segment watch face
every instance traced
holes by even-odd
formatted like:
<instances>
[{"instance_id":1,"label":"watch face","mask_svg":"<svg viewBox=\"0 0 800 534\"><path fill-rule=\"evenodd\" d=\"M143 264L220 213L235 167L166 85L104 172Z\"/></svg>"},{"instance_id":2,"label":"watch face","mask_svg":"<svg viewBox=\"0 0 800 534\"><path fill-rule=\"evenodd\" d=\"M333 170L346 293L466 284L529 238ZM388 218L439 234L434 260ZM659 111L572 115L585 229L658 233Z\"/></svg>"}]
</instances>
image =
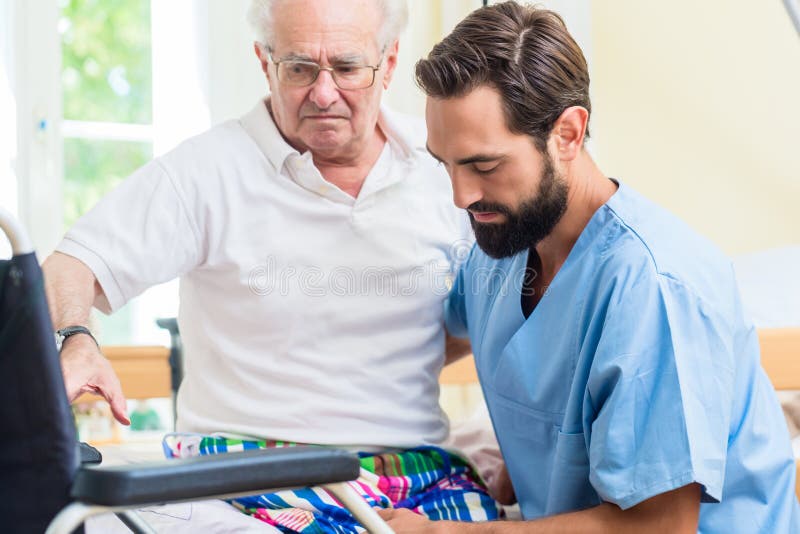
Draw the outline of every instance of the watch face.
<instances>
[{"instance_id":1,"label":"watch face","mask_svg":"<svg viewBox=\"0 0 800 534\"><path fill-rule=\"evenodd\" d=\"M78 326L71 326L58 330L58 333L62 335L65 338L77 333L88 333L88 329Z\"/></svg>"},{"instance_id":2,"label":"watch face","mask_svg":"<svg viewBox=\"0 0 800 534\"><path fill-rule=\"evenodd\" d=\"M56 342L58 350L60 351L66 338L76 334L85 334L92 338L97 343L94 337L89 329L84 326L70 326L59 330L56 333Z\"/></svg>"}]
</instances>

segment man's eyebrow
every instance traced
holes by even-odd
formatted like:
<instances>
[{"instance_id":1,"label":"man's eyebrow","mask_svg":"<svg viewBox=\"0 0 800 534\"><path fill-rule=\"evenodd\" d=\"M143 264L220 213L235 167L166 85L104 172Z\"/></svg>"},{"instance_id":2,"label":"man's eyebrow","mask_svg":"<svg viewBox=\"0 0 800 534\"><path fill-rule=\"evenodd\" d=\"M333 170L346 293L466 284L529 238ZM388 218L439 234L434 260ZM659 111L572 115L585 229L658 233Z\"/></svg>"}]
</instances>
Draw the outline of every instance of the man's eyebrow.
<instances>
[{"instance_id":1,"label":"man's eyebrow","mask_svg":"<svg viewBox=\"0 0 800 534\"><path fill-rule=\"evenodd\" d=\"M337 56L333 56L329 59L332 65L360 65L365 64L365 59L362 55L353 53ZM317 61L313 58L310 55L296 52L290 52L278 59L281 61L299 61L317 63Z\"/></svg>"},{"instance_id":2,"label":"man's eyebrow","mask_svg":"<svg viewBox=\"0 0 800 534\"><path fill-rule=\"evenodd\" d=\"M359 54L351 53L349 54L345 54L333 56L330 57L331 64L340 64L361 65L365 64L366 60L364 56Z\"/></svg>"},{"instance_id":3,"label":"man's eyebrow","mask_svg":"<svg viewBox=\"0 0 800 534\"><path fill-rule=\"evenodd\" d=\"M477 154L456 160L456 165L465 165L473 163L492 162L500 160L506 157L502 154ZM439 162L443 162L443 160L433 152L426 143L426 148L430 155Z\"/></svg>"},{"instance_id":4,"label":"man's eyebrow","mask_svg":"<svg viewBox=\"0 0 800 534\"><path fill-rule=\"evenodd\" d=\"M501 154L481 154L477 154L456 160L456 165L464 165L473 163L490 162L494 162L503 159L505 156Z\"/></svg>"},{"instance_id":5,"label":"man's eyebrow","mask_svg":"<svg viewBox=\"0 0 800 534\"><path fill-rule=\"evenodd\" d=\"M313 59L309 56L304 54L298 53L290 52L276 59L280 61L300 61L313 62Z\"/></svg>"}]
</instances>

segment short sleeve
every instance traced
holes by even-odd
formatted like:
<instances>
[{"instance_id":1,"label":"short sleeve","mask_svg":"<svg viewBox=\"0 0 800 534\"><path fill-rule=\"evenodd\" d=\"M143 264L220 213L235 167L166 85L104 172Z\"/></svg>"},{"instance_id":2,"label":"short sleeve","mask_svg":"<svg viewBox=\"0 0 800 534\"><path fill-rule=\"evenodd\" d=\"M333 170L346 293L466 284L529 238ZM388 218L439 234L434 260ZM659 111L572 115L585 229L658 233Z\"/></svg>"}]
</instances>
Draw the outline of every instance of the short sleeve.
<instances>
[{"instance_id":1,"label":"short sleeve","mask_svg":"<svg viewBox=\"0 0 800 534\"><path fill-rule=\"evenodd\" d=\"M200 260L200 236L190 216L185 203L174 183L157 159L135 172L87 213L69 230L56 250L79 259L91 269L101 286L108 302L108 309L102 309L106 313L116 311L132 298L154 285L168 281L190 270Z\"/></svg>"},{"instance_id":2,"label":"short sleeve","mask_svg":"<svg viewBox=\"0 0 800 534\"><path fill-rule=\"evenodd\" d=\"M728 323L681 282L655 272L644 272L621 284L610 301L587 384L593 418L589 438L590 481L602 499L626 509L656 495L693 483L703 486L703 502L718 502L722 497L733 390L733 351Z\"/></svg>"},{"instance_id":3,"label":"short sleeve","mask_svg":"<svg viewBox=\"0 0 800 534\"><path fill-rule=\"evenodd\" d=\"M466 296L465 294L466 286L464 281L465 277L465 272L469 267L469 258L458 267L454 280L453 285L444 303L445 308L444 312L445 326L449 335L460 338L468 338L468 333L466 311Z\"/></svg>"}]
</instances>

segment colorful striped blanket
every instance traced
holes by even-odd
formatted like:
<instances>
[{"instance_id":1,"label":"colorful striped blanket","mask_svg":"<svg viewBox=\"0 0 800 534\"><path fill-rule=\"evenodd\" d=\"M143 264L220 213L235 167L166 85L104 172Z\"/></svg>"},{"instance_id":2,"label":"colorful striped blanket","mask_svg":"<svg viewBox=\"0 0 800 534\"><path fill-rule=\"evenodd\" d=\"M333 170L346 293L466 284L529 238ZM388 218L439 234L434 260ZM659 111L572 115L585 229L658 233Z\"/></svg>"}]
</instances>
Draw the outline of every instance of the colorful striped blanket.
<instances>
[{"instance_id":1,"label":"colorful striped blanket","mask_svg":"<svg viewBox=\"0 0 800 534\"><path fill-rule=\"evenodd\" d=\"M482 521L498 519L500 508L488 494L484 484L465 460L438 447L426 446L397 452L379 453L358 453L361 460L361 474L351 485L371 506L385 508L408 508L433 520L448 519L463 521ZM234 499L230 502L242 511L287 533L357 533L365 532L348 511L323 489L312 487ZM184 457L250 449L294 446L298 444L278 441L253 441L188 434L171 434L164 438L164 449L168 457Z\"/></svg>"}]
</instances>

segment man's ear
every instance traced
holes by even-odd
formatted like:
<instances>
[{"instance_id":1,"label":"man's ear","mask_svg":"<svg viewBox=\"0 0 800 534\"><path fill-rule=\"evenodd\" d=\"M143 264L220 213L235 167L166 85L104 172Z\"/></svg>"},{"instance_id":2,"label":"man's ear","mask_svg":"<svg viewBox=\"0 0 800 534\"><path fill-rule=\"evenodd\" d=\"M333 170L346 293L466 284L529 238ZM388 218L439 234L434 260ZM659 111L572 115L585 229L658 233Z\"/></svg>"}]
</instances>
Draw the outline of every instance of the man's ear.
<instances>
[{"instance_id":1,"label":"man's ear","mask_svg":"<svg viewBox=\"0 0 800 534\"><path fill-rule=\"evenodd\" d=\"M558 157L563 161L570 161L577 157L582 149L588 123L589 113L584 107L578 106L573 106L564 110L557 120L553 128L552 132Z\"/></svg>"},{"instance_id":2,"label":"man's ear","mask_svg":"<svg viewBox=\"0 0 800 534\"><path fill-rule=\"evenodd\" d=\"M262 44L257 41L253 42L254 51L261 65L261 68L267 78L271 90L272 88L272 82L270 73L269 68L269 58L268 53L266 49Z\"/></svg>"},{"instance_id":3,"label":"man's ear","mask_svg":"<svg viewBox=\"0 0 800 534\"><path fill-rule=\"evenodd\" d=\"M395 40L385 51L385 62L387 66L383 78L383 88L387 90L390 83L395 69L397 65L399 45L399 40Z\"/></svg>"},{"instance_id":4,"label":"man's ear","mask_svg":"<svg viewBox=\"0 0 800 534\"><path fill-rule=\"evenodd\" d=\"M255 53L261 65L262 70L265 74L269 75L268 67L269 65L269 57L267 49L262 44L257 41L253 43Z\"/></svg>"}]
</instances>

